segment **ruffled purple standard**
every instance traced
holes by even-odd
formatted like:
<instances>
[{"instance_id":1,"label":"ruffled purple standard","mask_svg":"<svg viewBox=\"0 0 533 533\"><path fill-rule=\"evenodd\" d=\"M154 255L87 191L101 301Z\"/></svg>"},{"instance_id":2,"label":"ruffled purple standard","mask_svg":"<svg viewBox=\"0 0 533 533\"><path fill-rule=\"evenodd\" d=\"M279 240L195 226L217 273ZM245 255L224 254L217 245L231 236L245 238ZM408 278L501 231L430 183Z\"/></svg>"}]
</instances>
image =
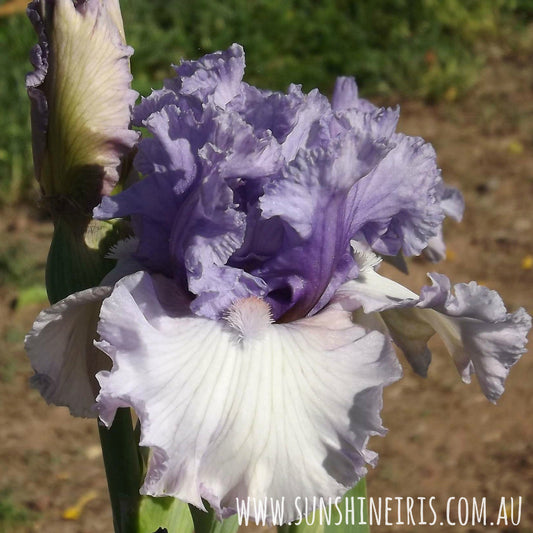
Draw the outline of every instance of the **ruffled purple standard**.
<instances>
[{"instance_id":1,"label":"ruffled purple standard","mask_svg":"<svg viewBox=\"0 0 533 533\"><path fill-rule=\"evenodd\" d=\"M198 61L186 61L176 68L177 77L142 101L133 114L137 125L147 127L154 137L141 141L135 165L147 178L120 195L105 199L95 212L96 217L109 218L131 215L141 243L137 255L148 270L166 274L195 295L191 308L200 316L219 319L234 299L252 295L264 298L271 306L275 319L284 321L316 313L325 306L340 285L358 274L349 243L355 237L366 240L378 253L417 255L439 236L448 201L432 147L419 138L395 133L398 110L378 108L358 97L354 79L342 78L338 80L332 104L316 90L304 95L299 86L291 86L286 94L262 91L243 82L244 54L241 47L235 44L226 51L211 54Z\"/></svg>"}]
</instances>

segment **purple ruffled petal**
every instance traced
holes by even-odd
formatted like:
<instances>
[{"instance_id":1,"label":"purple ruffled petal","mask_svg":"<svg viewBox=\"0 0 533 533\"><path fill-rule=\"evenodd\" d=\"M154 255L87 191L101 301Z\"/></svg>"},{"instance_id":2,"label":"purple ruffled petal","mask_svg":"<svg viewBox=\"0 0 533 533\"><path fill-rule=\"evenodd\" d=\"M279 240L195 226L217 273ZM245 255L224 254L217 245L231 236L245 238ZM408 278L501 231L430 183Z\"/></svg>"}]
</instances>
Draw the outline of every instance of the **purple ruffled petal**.
<instances>
[{"instance_id":1,"label":"purple ruffled petal","mask_svg":"<svg viewBox=\"0 0 533 533\"><path fill-rule=\"evenodd\" d=\"M205 177L202 185L190 194L175 219L172 233L170 237L170 245L175 263L184 265L182 275L186 276L186 288L198 296L194 303L194 309L199 315L211 318L219 318L235 298L244 296L252 287L242 281L247 280L252 281L252 277L239 269L225 266L229 258L243 243L245 232L245 213L237 210L237 206L233 202L233 191L220 177L217 172L213 172ZM254 284L257 290L264 289L264 282L259 280Z\"/></svg>"},{"instance_id":2,"label":"purple ruffled petal","mask_svg":"<svg viewBox=\"0 0 533 533\"><path fill-rule=\"evenodd\" d=\"M245 65L243 47L234 43L227 51L209 54L197 61L183 61L175 69L181 83L179 89L182 94L195 96L202 102L212 101L216 105L223 108L239 93Z\"/></svg>"},{"instance_id":3,"label":"purple ruffled petal","mask_svg":"<svg viewBox=\"0 0 533 533\"><path fill-rule=\"evenodd\" d=\"M367 113L375 111L377 108L367 100L359 98L357 85L354 78L350 77L339 77L336 81L333 94L332 102L332 106L335 111L345 111L355 109Z\"/></svg>"},{"instance_id":4,"label":"purple ruffled petal","mask_svg":"<svg viewBox=\"0 0 533 533\"><path fill-rule=\"evenodd\" d=\"M462 220L465 206L464 199L460 191L453 187L447 186L442 183L439 186L439 193L438 195L441 206L446 216L448 216L458 222Z\"/></svg>"},{"instance_id":5,"label":"purple ruffled petal","mask_svg":"<svg viewBox=\"0 0 533 533\"><path fill-rule=\"evenodd\" d=\"M173 219L181 204L180 198L175 195L174 191L183 176L178 174L169 180L167 176L159 178L146 179L137 183L122 193L111 197L104 197L93 213L95 218L110 219L132 215L132 224L139 242L135 256L145 268L172 276L172 261L168 243L171 235L173 224Z\"/></svg>"},{"instance_id":6,"label":"purple ruffled petal","mask_svg":"<svg viewBox=\"0 0 533 533\"><path fill-rule=\"evenodd\" d=\"M141 140L142 148L135 159L135 165L138 171L147 177L154 176L165 179L167 176L171 181L174 176L179 175L180 180L175 184L179 185L177 192L183 192L196 176L197 168L190 141L184 135L177 135L173 133L173 125L179 122L182 117L177 115L175 108L164 107L158 114L152 116L145 124L154 136Z\"/></svg>"},{"instance_id":7,"label":"purple ruffled petal","mask_svg":"<svg viewBox=\"0 0 533 533\"><path fill-rule=\"evenodd\" d=\"M459 222L462 218L464 210L464 200L462 195L457 189L440 184L438 192L438 196L441 207L445 215ZM427 248L424 249L424 253L428 259L434 262L438 262L445 258L446 250L442 232L442 227L439 227L437 235L429 239Z\"/></svg>"},{"instance_id":8,"label":"purple ruffled petal","mask_svg":"<svg viewBox=\"0 0 533 533\"><path fill-rule=\"evenodd\" d=\"M432 147L421 139L395 133L398 117L398 109L380 109L359 98L353 78L338 79L332 104L316 90L306 94L293 84L286 94L259 90L242 82L244 59L242 48L235 45L224 52L217 52L197 61L185 61L176 69L177 77L166 81L164 89L143 100L135 112L136 123L146 126L154 137L141 141L134 165L145 177L144 181L110 200L104 200L94 215L100 218L131 215L140 242L136 257L150 270L172 276L182 288L191 292L198 300L191 306L200 316L221 317L231 300L246 295L264 296L272 308L275 319L288 320L314 314L324 307L343 283L357 276L358 270L351 253L350 242L355 236L367 241L376 251L393 256L418 254L439 236L444 215L458 216L457 199L442 182Z\"/></svg>"},{"instance_id":9,"label":"purple ruffled petal","mask_svg":"<svg viewBox=\"0 0 533 533\"><path fill-rule=\"evenodd\" d=\"M266 281L277 295L285 287L288 300L284 302L274 299L270 301L276 317L289 304L291 317L312 314L326 305L339 285L358 273L350 251L351 228L355 210L349 193L356 181L366 174L376 161L383 157L386 147L374 144L371 139L348 136L335 153L302 151L281 176L266 187L264 196L260 200L260 208L264 218L280 217L285 222L286 242L293 241L291 246L284 247L271 259L265 262L256 272ZM283 287L283 280L293 281Z\"/></svg>"},{"instance_id":10,"label":"purple ruffled petal","mask_svg":"<svg viewBox=\"0 0 533 533\"><path fill-rule=\"evenodd\" d=\"M236 112L259 133L269 130L279 143L283 144L289 134L296 126L305 97L299 86L291 85L288 90L287 94L262 90L243 82L241 95L227 106Z\"/></svg>"},{"instance_id":11,"label":"purple ruffled petal","mask_svg":"<svg viewBox=\"0 0 533 533\"><path fill-rule=\"evenodd\" d=\"M256 131L236 113L229 113L217 116L213 121L213 127L208 143L200 152L200 156L205 162L205 167L216 166L219 170L220 178L267 178L279 171L282 165L281 148L269 130Z\"/></svg>"},{"instance_id":12,"label":"purple ruffled petal","mask_svg":"<svg viewBox=\"0 0 533 533\"><path fill-rule=\"evenodd\" d=\"M395 255L401 251L406 255L418 255L427 245L429 239L436 236L444 218L443 210L437 200L436 191L441 178L435 160L435 153L432 147L419 138L396 134L392 138L397 145L379 164L372 173L359 183L355 192L359 207L357 215L361 221L359 225L361 233L377 252L389 255Z\"/></svg>"}]
</instances>

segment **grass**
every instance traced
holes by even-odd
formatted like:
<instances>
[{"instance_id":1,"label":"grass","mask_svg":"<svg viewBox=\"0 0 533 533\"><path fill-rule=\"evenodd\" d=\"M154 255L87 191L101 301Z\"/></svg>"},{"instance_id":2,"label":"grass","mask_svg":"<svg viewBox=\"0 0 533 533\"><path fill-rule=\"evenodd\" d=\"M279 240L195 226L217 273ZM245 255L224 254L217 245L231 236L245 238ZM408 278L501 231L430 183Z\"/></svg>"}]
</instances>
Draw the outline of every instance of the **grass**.
<instances>
[{"instance_id":1,"label":"grass","mask_svg":"<svg viewBox=\"0 0 533 533\"><path fill-rule=\"evenodd\" d=\"M29 51L35 40L31 26L23 15L17 14L0 19L0 67L2 74L0 78L0 107L3 111L0 115L0 204L4 203L11 204L27 194L32 185L30 177L32 156L29 131L30 126L29 117L29 107L24 84L24 75L29 69L30 65L27 59Z\"/></svg>"},{"instance_id":2,"label":"grass","mask_svg":"<svg viewBox=\"0 0 533 533\"><path fill-rule=\"evenodd\" d=\"M8 489L4 489L0 491L0 529L2 532L9 533L16 530L21 531L19 526L29 525L33 520L33 513L31 513L24 507L14 502Z\"/></svg>"},{"instance_id":3,"label":"grass","mask_svg":"<svg viewBox=\"0 0 533 533\"><path fill-rule=\"evenodd\" d=\"M134 78L142 94L150 90L150 83L169 73L168 63L183 57L195 57L210 51L227 48L233 41L245 45L248 59L247 78L251 83L274 89L285 89L290 82L301 83L307 91L317 86L327 93L337 75L355 75L364 93L388 95L394 93L430 99L441 99L452 87L458 93L471 86L484 56L483 49L488 42L501 38L506 27L524 23L533 13L531 3L508 0L407 0L333 0L326 2L311 0L229 0L222 2L207 0L166 2L162 0L143 2L136 0L123 0L125 24L129 41L137 51L133 61Z\"/></svg>"},{"instance_id":4,"label":"grass","mask_svg":"<svg viewBox=\"0 0 533 533\"><path fill-rule=\"evenodd\" d=\"M6 289L3 293L4 297L8 294L12 295L11 308L17 310L30 305L43 303L47 301L46 290L43 283L45 272L47 241L31 242L25 241L21 232L12 233L6 230L0 243L0 289ZM5 341L16 343L20 340L6 337Z\"/></svg>"},{"instance_id":5,"label":"grass","mask_svg":"<svg viewBox=\"0 0 533 533\"><path fill-rule=\"evenodd\" d=\"M247 53L247 81L266 88L285 89L290 82L302 83L306 90L317 87L328 93L337 75L355 75L364 94L399 95L430 100L458 98L474 83L491 44L504 42L533 19L532 0L333 0L324 3L313 0L198 0L194 3L187 0L121 0L128 42L137 50L132 61L135 88L144 96L171 74L169 64L183 57L193 58L212 51L225 48L235 41L243 44ZM30 69L28 53L36 38L23 13L0 18L0 107L0 204L11 204L34 194L30 140L29 107L23 82L25 73Z\"/></svg>"}]
</instances>

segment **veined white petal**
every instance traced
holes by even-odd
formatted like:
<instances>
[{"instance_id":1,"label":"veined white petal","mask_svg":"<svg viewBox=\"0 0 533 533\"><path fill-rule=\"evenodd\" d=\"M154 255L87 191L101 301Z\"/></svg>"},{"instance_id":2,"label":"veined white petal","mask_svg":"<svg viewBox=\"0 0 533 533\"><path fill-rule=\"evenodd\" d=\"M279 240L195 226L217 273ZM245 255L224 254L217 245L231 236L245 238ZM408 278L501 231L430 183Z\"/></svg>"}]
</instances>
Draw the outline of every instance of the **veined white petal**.
<instances>
[{"instance_id":1,"label":"veined white petal","mask_svg":"<svg viewBox=\"0 0 533 533\"><path fill-rule=\"evenodd\" d=\"M111 366L108 357L94 346L99 312L102 302L112 291L112 286L121 278L141 269L140 265L132 256L134 244L129 240L118 242L114 251L117 264L104 278L99 287L89 289L73 294L42 311L38 316L25 340L25 347L35 373L30 382L42 395L48 403L68 407L73 416L96 417L95 400L99 387L95 376L97 372Z\"/></svg>"},{"instance_id":2,"label":"veined white petal","mask_svg":"<svg viewBox=\"0 0 533 533\"><path fill-rule=\"evenodd\" d=\"M67 297L39 314L31 330L25 339L25 347L35 373L31 380L32 386L38 389L47 402L61 406L68 406L72 416L95 417L94 405L98 387L95 377L96 371L110 367L107 358L93 345L101 302L111 293L111 287L96 287L79 292Z\"/></svg>"},{"instance_id":3,"label":"veined white petal","mask_svg":"<svg viewBox=\"0 0 533 533\"><path fill-rule=\"evenodd\" d=\"M184 304L179 311L180 297L172 281L139 272L120 281L102 307L99 331L102 341L97 345L113 359L113 371L98 373L101 390L98 400L100 416L107 425L111 423L117 406L131 406L137 411L142 427L141 445L151 447L152 455L142 492L153 495L172 495L203 508L202 498L207 499L221 517L235 512L237 499L268 497L285 501L285 522L295 518L295 497L340 496L366 472L365 463L374 463L377 457L365 447L370 436L385 433L379 416L382 387L399 378L401 371L388 341L378 332L369 333L351 322L350 313L334 308L327 308L313 317L286 324L271 324L260 305L241 306L249 312L226 320L216 321L192 315Z\"/></svg>"}]
</instances>

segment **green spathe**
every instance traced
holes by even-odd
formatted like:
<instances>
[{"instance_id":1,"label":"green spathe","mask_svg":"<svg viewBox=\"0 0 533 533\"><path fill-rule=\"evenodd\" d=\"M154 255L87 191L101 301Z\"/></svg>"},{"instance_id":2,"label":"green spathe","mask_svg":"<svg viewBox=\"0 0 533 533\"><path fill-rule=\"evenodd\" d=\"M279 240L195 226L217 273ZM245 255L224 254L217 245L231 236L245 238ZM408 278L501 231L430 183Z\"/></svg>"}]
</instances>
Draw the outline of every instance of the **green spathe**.
<instances>
[{"instance_id":1,"label":"green spathe","mask_svg":"<svg viewBox=\"0 0 533 533\"><path fill-rule=\"evenodd\" d=\"M48 256L46 268L46 286L49 299L52 304L76 292L99 285L103 278L114 267L115 261L104 257L111 244L118 240L118 231L113 224L92 220L79 216L72 215L59 217L54 222L54 233Z\"/></svg>"}]
</instances>

